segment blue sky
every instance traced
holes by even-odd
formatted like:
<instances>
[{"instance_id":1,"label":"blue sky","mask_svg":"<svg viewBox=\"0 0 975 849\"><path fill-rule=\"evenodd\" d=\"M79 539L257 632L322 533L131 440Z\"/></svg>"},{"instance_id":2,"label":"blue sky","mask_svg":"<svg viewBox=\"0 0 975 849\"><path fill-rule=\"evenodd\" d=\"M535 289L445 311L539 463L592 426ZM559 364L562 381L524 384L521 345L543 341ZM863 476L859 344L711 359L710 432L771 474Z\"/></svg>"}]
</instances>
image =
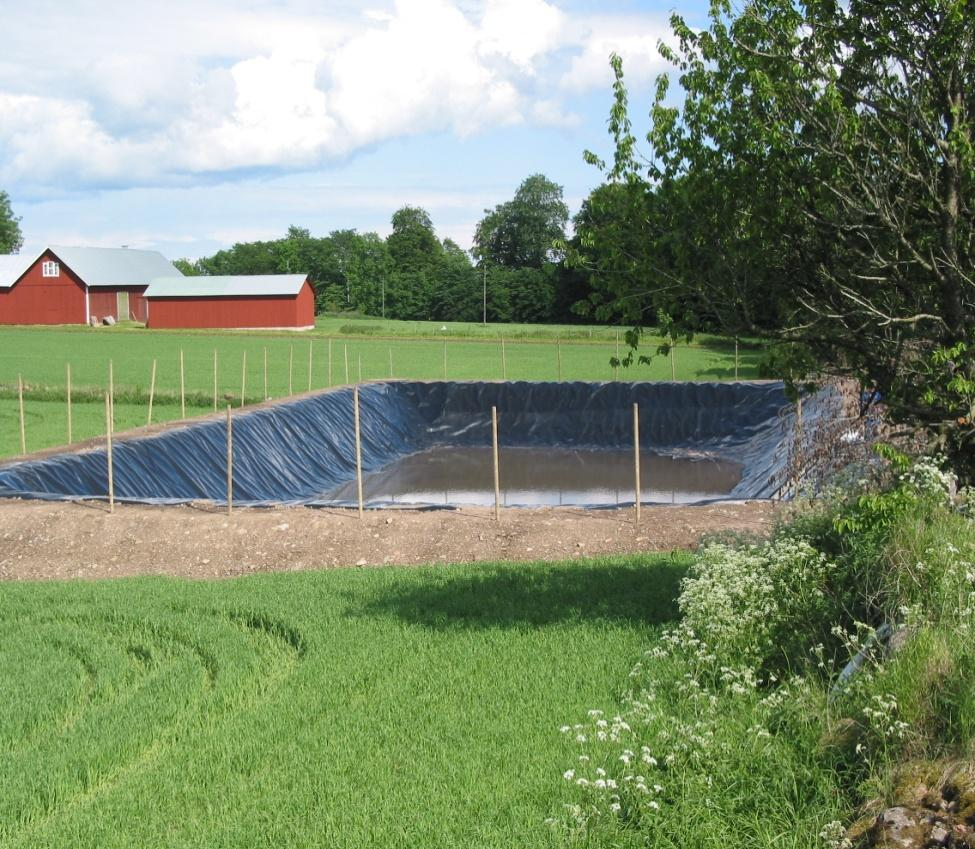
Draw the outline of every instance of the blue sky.
<instances>
[{"instance_id":1,"label":"blue sky","mask_svg":"<svg viewBox=\"0 0 975 849\"><path fill-rule=\"evenodd\" d=\"M484 209L510 198L523 177L539 171L562 185L573 213L600 176L581 160L584 148L609 152L605 123L611 101L608 55L613 49L623 55L636 127L643 132L653 77L664 68L655 45L669 34L668 19L673 3L615 1L596 4L557 0L402 0L360 3L311 0L129 0L34 0L5 9L0 42L0 187L9 193L30 251L49 243L158 248L172 258L205 256L236 241L278 237L293 223L320 235L341 227L388 234L390 215L404 203L425 207L439 232L467 248ZM696 0L677 9L695 24L705 4Z\"/></svg>"}]
</instances>

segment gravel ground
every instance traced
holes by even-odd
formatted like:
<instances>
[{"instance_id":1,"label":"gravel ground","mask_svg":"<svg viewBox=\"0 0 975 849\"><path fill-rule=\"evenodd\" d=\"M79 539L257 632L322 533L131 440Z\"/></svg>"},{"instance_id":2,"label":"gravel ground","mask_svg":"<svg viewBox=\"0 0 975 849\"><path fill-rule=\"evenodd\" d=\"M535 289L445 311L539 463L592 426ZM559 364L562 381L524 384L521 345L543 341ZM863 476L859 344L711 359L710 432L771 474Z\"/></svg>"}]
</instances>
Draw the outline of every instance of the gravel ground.
<instances>
[{"instance_id":1,"label":"gravel ground","mask_svg":"<svg viewBox=\"0 0 975 849\"><path fill-rule=\"evenodd\" d=\"M112 515L105 504L0 500L0 579L90 579L152 574L200 578L226 577L257 572L458 562L558 560L592 556L694 548L703 535L732 530L762 535L769 530L779 505L768 502L724 502L707 505L644 507L640 527L635 526L632 509L592 510L573 508L507 509L495 523L492 509L367 511L361 522L354 510L308 508L238 509L230 517L210 505L166 506L117 505Z\"/></svg>"}]
</instances>

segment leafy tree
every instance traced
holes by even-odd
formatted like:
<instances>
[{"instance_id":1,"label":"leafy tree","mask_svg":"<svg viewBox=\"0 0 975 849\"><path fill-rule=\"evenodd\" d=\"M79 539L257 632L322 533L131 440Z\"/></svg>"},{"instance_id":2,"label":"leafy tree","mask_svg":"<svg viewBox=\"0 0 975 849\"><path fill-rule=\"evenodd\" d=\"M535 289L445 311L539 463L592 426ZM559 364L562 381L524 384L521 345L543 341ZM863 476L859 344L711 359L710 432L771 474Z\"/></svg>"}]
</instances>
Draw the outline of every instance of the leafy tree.
<instances>
[{"instance_id":1,"label":"leafy tree","mask_svg":"<svg viewBox=\"0 0 975 849\"><path fill-rule=\"evenodd\" d=\"M197 264L185 258L178 258L171 263L185 276L198 276L200 272Z\"/></svg>"},{"instance_id":2,"label":"leafy tree","mask_svg":"<svg viewBox=\"0 0 975 849\"><path fill-rule=\"evenodd\" d=\"M405 206L395 212L391 219L392 231L386 242L392 262L397 271L407 273L430 272L435 269L442 254L442 246L435 233L430 215L422 208Z\"/></svg>"},{"instance_id":3,"label":"leafy tree","mask_svg":"<svg viewBox=\"0 0 975 849\"><path fill-rule=\"evenodd\" d=\"M356 234L353 251L348 271L351 278L353 296L357 310L372 315L381 315L385 313L385 290L392 267L391 259L385 241L374 233Z\"/></svg>"},{"instance_id":4,"label":"leafy tree","mask_svg":"<svg viewBox=\"0 0 975 849\"><path fill-rule=\"evenodd\" d=\"M480 260L509 268L542 267L544 263L558 259L555 244L565 239L565 229L568 219L568 209L563 200L563 189L540 174L534 174L523 180L512 200L485 211L486 215L479 224L475 236L475 254Z\"/></svg>"},{"instance_id":5,"label":"leafy tree","mask_svg":"<svg viewBox=\"0 0 975 849\"><path fill-rule=\"evenodd\" d=\"M958 463L971 461L972 425L961 407L926 385L944 350L956 351L953 368L972 375L975 328L975 97L975 8L970 0L851 0L847 5L825 0L753 0L737 11L725 0L714 0L707 29L691 29L678 15L671 18L678 46L662 50L678 70L685 97L680 107L667 106L667 78L658 81L644 161L628 123L621 62L613 57L617 92L609 124L616 146L612 164L601 163L610 181L644 192L650 213L639 221L649 235L650 252L633 264L631 277L595 274L599 303L609 311L634 313L627 300L657 306L663 288L670 286L684 309L669 316L685 331L705 323L729 330L774 328L828 373L852 375L879 389L896 417L935 428ZM624 262L633 234L621 226L583 228L575 260L609 272ZM645 291L632 288L642 269ZM599 256L586 258L587 242Z\"/></svg>"},{"instance_id":6,"label":"leafy tree","mask_svg":"<svg viewBox=\"0 0 975 849\"><path fill-rule=\"evenodd\" d=\"M495 321L539 322L552 321L557 308L558 293L562 279L557 263L561 258L560 246L564 244L568 212L561 187L540 174L534 174L525 179L518 188L513 199L486 211L476 231L474 251L482 277L482 297L485 284L488 290L488 315Z\"/></svg>"},{"instance_id":7,"label":"leafy tree","mask_svg":"<svg viewBox=\"0 0 975 849\"><path fill-rule=\"evenodd\" d=\"M443 247L435 234L429 214L421 208L405 206L392 215L392 231L386 242L391 269L387 287L387 315L394 318L427 320L435 318L439 272L443 256Z\"/></svg>"},{"instance_id":8,"label":"leafy tree","mask_svg":"<svg viewBox=\"0 0 975 849\"><path fill-rule=\"evenodd\" d=\"M0 189L0 254L18 253L23 244L22 234L19 226L20 218L14 215L8 194Z\"/></svg>"},{"instance_id":9,"label":"leafy tree","mask_svg":"<svg viewBox=\"0 0 975 849\"><path fill-rule=\"evenodd\" d=\"M443 251L436 297L435 319L446 321L480 321L482 314L482 275L473 268L468 254L450 239L444 239L443 244Z\"/></svg>"}]
</instances>

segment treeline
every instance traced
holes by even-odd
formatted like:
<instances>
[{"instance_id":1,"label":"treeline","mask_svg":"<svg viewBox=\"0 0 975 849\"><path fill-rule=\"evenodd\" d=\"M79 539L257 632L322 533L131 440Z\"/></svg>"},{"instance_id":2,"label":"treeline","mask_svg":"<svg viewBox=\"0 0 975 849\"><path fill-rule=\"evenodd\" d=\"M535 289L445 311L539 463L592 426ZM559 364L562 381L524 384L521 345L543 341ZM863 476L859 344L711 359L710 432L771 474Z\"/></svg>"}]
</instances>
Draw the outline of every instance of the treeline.
<instances>
[{"instance_id":1,"label":"treeline","mask_svg":"<svg viewBox=\"0 0 975 849\"><path fill-rule=\"evenodd\" d=\"M570 323L581 319L572 307L587 295L587 273L567 268L556 246L565 243L568 214L561 187L538 173L525 179L512 199L486 212L476 231L474 249L469 253L449 239L439 239L429 214L422 208L406 206L393 213L389 237L347 229L316 238L306 229L292 226L282 239L237 244L194 262L178 259L177 264L185 274L228 274L307 273L315 286L317 312L351 311L403 320L481 321L485 313L490 322Z\"/></svg>"}]
</instances>

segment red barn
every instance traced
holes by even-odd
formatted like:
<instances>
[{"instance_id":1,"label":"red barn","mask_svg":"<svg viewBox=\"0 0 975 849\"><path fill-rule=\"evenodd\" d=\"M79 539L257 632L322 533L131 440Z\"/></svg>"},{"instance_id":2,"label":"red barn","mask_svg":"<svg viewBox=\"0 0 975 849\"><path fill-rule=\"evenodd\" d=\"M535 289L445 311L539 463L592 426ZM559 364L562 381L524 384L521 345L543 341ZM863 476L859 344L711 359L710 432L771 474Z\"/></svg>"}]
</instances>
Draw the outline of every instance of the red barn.
<instances>
[{"instance_id":1,"label":"red barn","mask_svg":"<svg viewBox=\"0 0 975 849\"><path fill-rule=\"evenodd\" d=\"M297 274L273 275L166 277L153 280L146 292L149 308L148 327L154 328L294 329L298 331L314 327L315 301L313 288L305 275Z\"/></svg>"},{"instance_id":2,"label":"red barn","mask_svg":"<svg viewBox=\"0 0 975 849\"><path fill-rule=\"evenodd\" d=\"M0 324L87 324L93 319L103 319L147 321L147 308L144 293L151 279L163 276L176 276L181 273L158 252L118 248L51 247L32 259L30 255L0 255Z\"/></svg>"}]
</instances>

